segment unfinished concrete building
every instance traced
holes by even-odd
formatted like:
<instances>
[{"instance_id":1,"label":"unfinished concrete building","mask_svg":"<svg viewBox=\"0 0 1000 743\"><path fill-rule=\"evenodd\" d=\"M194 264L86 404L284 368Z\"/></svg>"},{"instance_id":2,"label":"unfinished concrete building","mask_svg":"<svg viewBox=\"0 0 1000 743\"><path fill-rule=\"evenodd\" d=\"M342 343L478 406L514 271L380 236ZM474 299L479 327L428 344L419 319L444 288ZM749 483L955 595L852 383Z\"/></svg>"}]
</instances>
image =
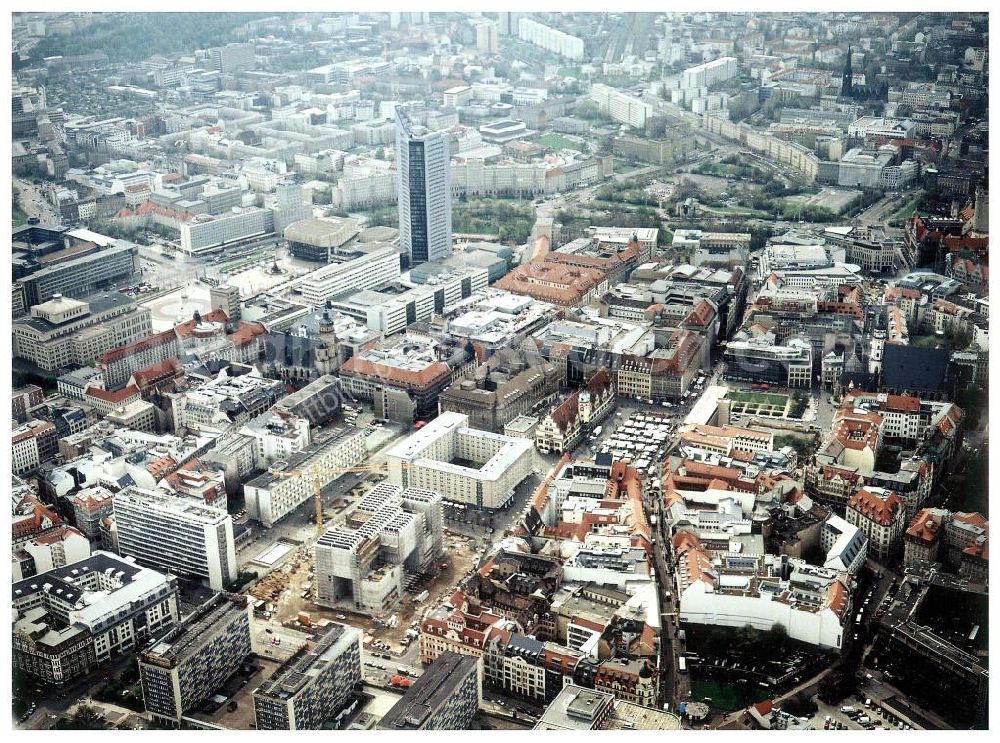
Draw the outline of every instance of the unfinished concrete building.
<instances>
[{"instance_id":1,"label":"unfinished concrete building","mask_svg":"<svg viewBox=\"0 0 1000 743\"><path fill-rule=\"evenodd\" d=\"M402 597L405 574L424 571L442 554L443 515L441 494L415 487L406 489L383 482L370 491L347 518L345 524L332 527L316 543L317 605L328 607L347 607L370 613L387 612L397 606Z\"/></svg>"}]
</instances>

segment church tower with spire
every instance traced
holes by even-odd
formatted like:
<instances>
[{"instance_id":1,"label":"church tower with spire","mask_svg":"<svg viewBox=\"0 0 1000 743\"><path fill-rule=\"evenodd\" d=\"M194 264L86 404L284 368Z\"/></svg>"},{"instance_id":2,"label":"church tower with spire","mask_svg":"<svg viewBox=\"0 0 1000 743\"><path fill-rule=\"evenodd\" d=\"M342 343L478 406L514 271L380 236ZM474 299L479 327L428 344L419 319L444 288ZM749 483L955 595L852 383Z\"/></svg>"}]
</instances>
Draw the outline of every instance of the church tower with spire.
<instances>
[{"instance_id":1,"label":"church tower with spire","mask_svg":"<svg viewBox=\"0 0 1000 743\"><path fill-rule=\"evenodd\" d=\"M852 51L850 45L847 52L846 60L842 76L841 97L845 98L849 98L853 96L853 82L852 59Z\"/></svg>"}]
</instances>

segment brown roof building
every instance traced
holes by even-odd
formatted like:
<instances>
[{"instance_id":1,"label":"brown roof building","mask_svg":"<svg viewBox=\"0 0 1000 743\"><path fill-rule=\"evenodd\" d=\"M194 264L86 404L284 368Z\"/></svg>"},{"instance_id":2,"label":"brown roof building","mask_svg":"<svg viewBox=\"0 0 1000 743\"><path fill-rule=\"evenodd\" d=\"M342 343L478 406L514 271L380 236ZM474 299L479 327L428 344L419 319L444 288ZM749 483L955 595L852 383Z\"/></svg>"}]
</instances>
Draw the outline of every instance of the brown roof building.
<instances>
[{"instance_id":1,"label":"brown roof building","mask_svg":"<svg viewBox=\"0 0 1000 743\"><path fill-rule=\"evenodd\" d=\"M895 492L871 486L867 486L859 489L847 502L846 517L847 521L861 530L868 537L870 553L882 558L889 557L897 548L901 540L906 521L906 507L902 499Z\"/></svg>"}]
</instances>

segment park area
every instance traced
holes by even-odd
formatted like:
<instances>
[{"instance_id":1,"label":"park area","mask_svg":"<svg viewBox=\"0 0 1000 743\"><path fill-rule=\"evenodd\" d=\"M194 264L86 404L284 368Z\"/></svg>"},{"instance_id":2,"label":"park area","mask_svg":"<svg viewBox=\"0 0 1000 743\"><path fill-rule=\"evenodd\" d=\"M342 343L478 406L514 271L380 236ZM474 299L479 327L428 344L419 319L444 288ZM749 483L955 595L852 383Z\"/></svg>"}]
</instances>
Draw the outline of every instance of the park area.
<instances>
[{"instance_id":1,"label":"park area","mask_svg":"<svg viewBox=\"0 0 1000 743\"><path fill-rule=\"evenodd\" d=\"M789 418L800 419L808 404L808 395L803 392L796 392L790 395L776 393L731 391L728 396L730 403L730 414L775 418Z\"/></svg>"},{"instance_id":2,"label":"park area","mask_svg":"<svg viewBox=\"0 0 1000 743\"><path fill-rule=\"evenodd\" d=\"M543 147L555 149L566 149L578 151L584 151L588 148L584 139L577 137L550 132L537 137L534 141L539 145Z\"/></svg>"},{"instance_id":3,"label":"park area","mask_svg":"<svg viewBox=\"0 0 1000 743\"><path fill-rule=\"evenodd\" d=\"M785 417L789 399L786 395L767 393L745 393L730 391L729 398L731 402L730 414L769 417Z\"/></svg>"}]
</instances>

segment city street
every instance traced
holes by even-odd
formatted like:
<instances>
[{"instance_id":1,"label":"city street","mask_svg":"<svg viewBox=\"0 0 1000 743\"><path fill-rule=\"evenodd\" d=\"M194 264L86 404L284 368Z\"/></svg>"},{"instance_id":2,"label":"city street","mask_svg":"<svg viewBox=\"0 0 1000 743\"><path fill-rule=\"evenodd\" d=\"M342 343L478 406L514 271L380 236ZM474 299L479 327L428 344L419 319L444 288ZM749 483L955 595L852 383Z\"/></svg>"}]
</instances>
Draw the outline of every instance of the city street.
<instances>
[{"instance_id":1,"label":"city street","mask_svg":"<svg viewBox=\"0 0 1000 743\"><path fill-rule=\"evenodd\" d=\"M20 206L29 217L37 217L42 225L56 225L61 223L58 211L43 197L41 187L18 178L14 178L14 184L19 190L18 198Z\"/></svg>"}]
</instances>

